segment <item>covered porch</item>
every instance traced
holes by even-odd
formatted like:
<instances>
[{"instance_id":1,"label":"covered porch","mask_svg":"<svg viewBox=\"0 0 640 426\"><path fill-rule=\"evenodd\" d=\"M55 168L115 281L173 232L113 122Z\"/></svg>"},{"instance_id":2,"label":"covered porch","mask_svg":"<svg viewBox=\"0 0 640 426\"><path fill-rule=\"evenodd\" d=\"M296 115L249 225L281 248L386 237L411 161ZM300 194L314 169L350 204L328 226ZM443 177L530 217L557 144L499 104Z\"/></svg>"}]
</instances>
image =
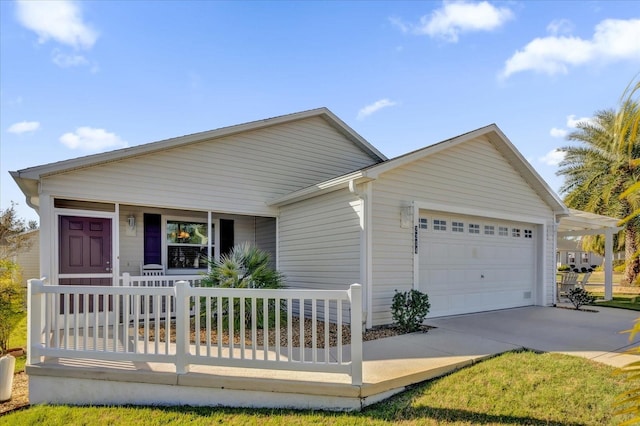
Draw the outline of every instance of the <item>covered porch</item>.
<instances>
[{"instance_id":1,"label":"covered porch","mask_svg":"<svg viewBox=\"0 0 640 426\"><path fill-rule=\"evenodd\" d=\"M195 210L184 207L163 207L56 198L51 199L51 209L41 207L42 227L44 233L41 248L41 273L51 284L74 285L122 285L124 275L137 276L146 275L143 270L144 265L155 265L156 273L169 276L200 276L209 270L208 259L217 260L231 250L234 245L248 242L270 253L273 266L277 268L276 233L276 216L262 216ZM46 229L50 230L50 238L46 239Z\"/></svg>"}]
</instances>

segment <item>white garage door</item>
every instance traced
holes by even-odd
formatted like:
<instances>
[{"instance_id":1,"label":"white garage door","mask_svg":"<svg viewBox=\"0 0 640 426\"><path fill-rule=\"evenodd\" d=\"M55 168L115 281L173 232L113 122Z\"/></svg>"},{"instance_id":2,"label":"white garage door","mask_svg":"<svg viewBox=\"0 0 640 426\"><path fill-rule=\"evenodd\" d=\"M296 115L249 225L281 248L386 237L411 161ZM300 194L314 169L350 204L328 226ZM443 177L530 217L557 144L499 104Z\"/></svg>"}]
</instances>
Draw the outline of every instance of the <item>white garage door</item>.
<instances>
[{"instance_id":1,"label":"white garage door","mask_svg":"<svg viewBox=\"0 0 640 426\"><path fill-rule=\"evenodd\" d=\"M530 305L534 304L536 275L536 244L535 225L468 216L461 216L444 213L421 211L419 222L419 290L428 294L431 305L429 317L451 315Z\"/></svg>"}]
</instances>

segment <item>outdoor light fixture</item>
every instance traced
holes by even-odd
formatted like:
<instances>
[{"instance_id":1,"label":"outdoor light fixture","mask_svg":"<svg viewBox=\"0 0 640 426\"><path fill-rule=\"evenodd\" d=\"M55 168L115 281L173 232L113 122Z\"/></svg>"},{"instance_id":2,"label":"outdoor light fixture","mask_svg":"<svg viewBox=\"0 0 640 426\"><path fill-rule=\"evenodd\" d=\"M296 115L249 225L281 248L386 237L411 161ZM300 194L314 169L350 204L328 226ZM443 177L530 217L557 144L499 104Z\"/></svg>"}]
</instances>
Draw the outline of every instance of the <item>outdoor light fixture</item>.
<instances>
[{"instance_id":1,"label":"outdoor light fixture","mask_svg":"<svg viewBox=\"0 0 640 426\"><path fill-rule=\"evenodd\" d=\"M130 214L127 219L128 228L127 230L130 235L132 234L135 235L136 227L136 219L134 215L132 214Z\"/></svg>"}]
</instances>

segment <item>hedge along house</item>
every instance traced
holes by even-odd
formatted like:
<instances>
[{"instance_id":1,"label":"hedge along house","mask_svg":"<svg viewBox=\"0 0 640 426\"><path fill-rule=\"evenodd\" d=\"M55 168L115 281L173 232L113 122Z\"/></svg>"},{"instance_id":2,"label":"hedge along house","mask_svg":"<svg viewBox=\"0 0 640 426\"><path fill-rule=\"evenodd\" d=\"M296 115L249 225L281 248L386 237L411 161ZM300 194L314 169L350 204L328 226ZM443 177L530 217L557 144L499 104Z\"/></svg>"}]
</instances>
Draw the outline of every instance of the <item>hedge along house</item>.
<instances>
[{"instance_id":1,"label":"hedge along house","mask_svg":"<svg viewBox=\"0 0 640 426\"><path fill-rule=\"evenodd\" d=\"M124 272L137 276L141 264L162 264L167 275L195 274L207 271L203 256L218 258L236 244L249 241L271 252L289 287L316 289L344 289L356 281L363 284L363 320L367 327L392 322L390 306L394 292L416 288L430 295L432 317L530 305L553 305L555 298L555 259L556 223L570 212L495 124L389 160L326 108L322 108L26 169L10 173L41 217L40 272L52 284L118 285Z\"/></svg>"}]
</instances>

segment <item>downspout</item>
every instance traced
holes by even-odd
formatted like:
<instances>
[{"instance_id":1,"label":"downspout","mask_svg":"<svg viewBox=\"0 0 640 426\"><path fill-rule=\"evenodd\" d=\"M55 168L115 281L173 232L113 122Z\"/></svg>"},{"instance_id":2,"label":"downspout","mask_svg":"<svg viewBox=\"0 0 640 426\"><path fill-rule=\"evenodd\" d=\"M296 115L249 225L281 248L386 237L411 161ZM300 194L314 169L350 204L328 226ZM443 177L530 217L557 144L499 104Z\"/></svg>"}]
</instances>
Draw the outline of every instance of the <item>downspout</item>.
<instances>
[{"instance_id":1,"label":"downspout","mask_svg":"<svg viewBox=\"0 0 640 426\"><path fill-rule=\"evenodd\" d=\"M363 295L363 320L366 328L372 328L372 319L370 314L369 316L370 306L369 301L372 297L371 281L369 271L371 248L370 250L371 236L370 213L368 204L370 200L366 191L359 191L354 179L351 179L348 185L349 191L359 199L361 200L361 206L360 225L361 229L360 248L360 275L364 290Z\"/></svg>"}]
</instances>

